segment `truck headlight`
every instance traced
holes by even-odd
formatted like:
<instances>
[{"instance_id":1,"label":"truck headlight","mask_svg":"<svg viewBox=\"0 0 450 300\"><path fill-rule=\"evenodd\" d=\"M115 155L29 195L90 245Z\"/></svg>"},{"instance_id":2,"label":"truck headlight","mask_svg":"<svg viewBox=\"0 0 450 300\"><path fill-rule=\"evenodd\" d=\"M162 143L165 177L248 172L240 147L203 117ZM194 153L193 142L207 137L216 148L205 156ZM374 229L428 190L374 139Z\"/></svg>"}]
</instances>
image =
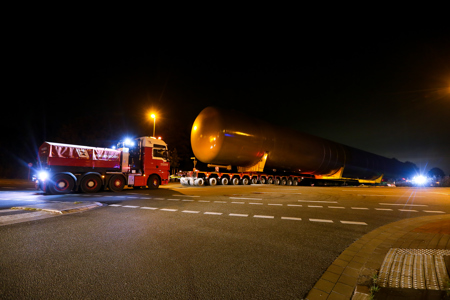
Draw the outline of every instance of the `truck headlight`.
<instances>
[{"instance_id":1,"label":"truck headlight","mask_svg":"<svg viewBox=\"0 0 450 300\"><path fill-rule=\"evenodd\" d=\"M44 171L40 171L37 176L37 178L41 181L46 181L44 180L48 179L49 175L48 172Z\"/></svg>"}]
</instances>

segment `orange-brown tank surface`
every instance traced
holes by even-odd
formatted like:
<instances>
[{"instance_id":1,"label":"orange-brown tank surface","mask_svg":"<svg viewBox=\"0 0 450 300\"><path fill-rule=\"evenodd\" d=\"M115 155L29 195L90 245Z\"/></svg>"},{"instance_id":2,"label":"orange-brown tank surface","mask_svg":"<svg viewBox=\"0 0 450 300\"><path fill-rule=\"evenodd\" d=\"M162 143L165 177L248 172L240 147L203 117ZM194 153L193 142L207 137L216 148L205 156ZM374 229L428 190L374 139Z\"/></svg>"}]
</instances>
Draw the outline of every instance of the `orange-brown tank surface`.
<instances>
[{"instance_id":1,"label":"orange-brown tank surface","mask_svg":"<svg viewBox=\"0 0 450 300\"><path fill-rule=\"evenodd\" d=\"M269 154L264 168L268 170L285 171L305 174L324 175L332 175L344 167L343 177L366 179L373 179L383 174L388 177L398 177L407 176L412 167L410 163L402 163L394 159L390 159L307 134L289 129L271 125L267 122L250 117L235 111L213 107L207 107L195 119L191 132L191 144L195 157L204 163L250 167L258 163L264 155Z\"/></svg>"}]
</instances>

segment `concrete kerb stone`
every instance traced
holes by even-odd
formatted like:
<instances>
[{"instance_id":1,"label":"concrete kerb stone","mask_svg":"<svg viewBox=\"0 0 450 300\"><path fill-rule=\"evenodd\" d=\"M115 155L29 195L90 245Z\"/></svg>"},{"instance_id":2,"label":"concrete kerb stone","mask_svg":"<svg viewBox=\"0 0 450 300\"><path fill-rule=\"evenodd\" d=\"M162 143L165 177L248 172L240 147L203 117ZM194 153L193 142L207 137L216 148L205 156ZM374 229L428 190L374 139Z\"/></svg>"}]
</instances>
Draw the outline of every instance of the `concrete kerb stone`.
<instances>
[{"instance_id":1,"label":"concrete kerb stone","mask_svg":"<svg viewBox=\"0 0 450 300\"><path fill-rule=\"evenodd\" d=\"M450 219L450 214L446 215L418 217L411 219L402 220L382 226L372 231L350 245L333 263L319 280L309 293L306 298L310 300L321 299L332 299L342 297L348 299L352 297L355 299L369 299L369 287L373 276L377 274L380 269L384 259L390 248L393 248L397 244L406 236L414 229L431 222L446 219ZM325 289L322 279L328 281ZM349 288L353 290L349 298ZM350 278L356 276L356 282ZM334 285L330 292L330 283ZM350 253L354 256L349 260ZM354 281L356 283L351 286ZM409 238L414 238L410 235Z\"/></svg>"}]
</instances>

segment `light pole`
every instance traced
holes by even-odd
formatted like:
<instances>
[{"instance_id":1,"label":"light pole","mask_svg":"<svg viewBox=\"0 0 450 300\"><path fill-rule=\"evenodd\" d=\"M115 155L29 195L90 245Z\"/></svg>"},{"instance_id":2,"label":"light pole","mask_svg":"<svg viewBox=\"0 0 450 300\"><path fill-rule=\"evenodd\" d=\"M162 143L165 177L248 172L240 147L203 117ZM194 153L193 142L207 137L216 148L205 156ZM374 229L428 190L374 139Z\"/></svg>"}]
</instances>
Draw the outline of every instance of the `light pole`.
<instances>
[{"instance_id":1,"label":"light pole","mask_svg":"<svg viewBox=\"0 0 450 300\"><path fill-rule=\"evenodd\" d=\"M155 130L156 118L155 114L151 114L151 118L154 120L153 133L153 137L155 137Z\"/></svg>"}]
</instances>

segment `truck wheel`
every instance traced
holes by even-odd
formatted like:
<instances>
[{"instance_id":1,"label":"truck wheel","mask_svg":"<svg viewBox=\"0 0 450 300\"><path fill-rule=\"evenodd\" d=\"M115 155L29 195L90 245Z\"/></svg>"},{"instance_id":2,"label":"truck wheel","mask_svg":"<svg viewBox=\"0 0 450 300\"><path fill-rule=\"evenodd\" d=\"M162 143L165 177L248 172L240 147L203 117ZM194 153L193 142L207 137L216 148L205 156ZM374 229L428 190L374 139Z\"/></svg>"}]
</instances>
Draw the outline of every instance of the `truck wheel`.
<instances>
[{"instance_id":1,"label":"truck wheel","mask_svg":"<svg viewBox=\"0 0 450 300\"><path fill-rule=\"evenodd\" d=\"M240 183L240 179L238 178L233 178L231 182L232 182L233 185L238 185Z\"/></svg>"},{"instance_id":2,"label":"truck wheel","mask_svg":"<svg viewBox=\"0 0 450 300\"><path fill-rule=\"evenodd\" d=\"M213 177L209 178L209 182L208 180L210 186L214 186L217 185L217 178Z\"/></svg>"},{"instance_id":3,"label":"truck wheel","mask_svg":"<svg viewBox=\"0 0 450 300\"><path fill-rule=\"evenodd\" d=\"M75 184L73 178L70 176L66 174L58 174L53 177L49 186L49 190L51 194L65 194L70 193L73 189Z\"/></svg>"},{"instance_id":4,"label":"truck wheel","mask_svg":"<svg viewBox=\"0 0 450 300\"><path fill-rule=\"evenodd\" d=\"M294 179L293 181L293 185L296 186L298 186L299 182L298 183L298 179Z\"/></svg>"},{"instance_id":5,"label":"truck wheel","mask_svg":"<svg viewBox=\"0 0 450 300\"><path fill-rule=\"evenodd\" d=\"M286 179L283 178L281 181L281 185L286 185L287 183Z\"/></svg>"},{"instance_id":6,"label":"truck wheel","mask_svg":"<svg viewBox=\"0 0 450 300\"><path fill-rule=\"evenodd\" d=\"M204 186L205 182L203 178L197 178L196 180L195 178L194 185L197 186Z\"/></svg>"},{"instance_id":7,"label":"truck wheel","mask_svg":"<svg viewBox=\"0 0 450 300\"><path fill-rule=\"evenodd\" d=\"M279 178L276 178L275 181L275 185L280 185L280 181L281 182Z\"/></svg>"},{"instance_id":8,"label":"truck wheel","mask_svg":"<svg viewBox=\"0 0 450 300\"><path fill-rule=\"evenodd\" d=\"M102 185L102 181L100 177L96 175L92 174L91 175L87 175L82 178L80 188L82 192L89 193L93 193L97 192L101 189Z\"/></svg>"},{"instance_id":9,"label":"truck wheel","mask_svg":"<svg viewBox=\"0 0 450 300\"><path fill-rule=\"evenodd\" d=\"M228 185L229 183L229 179L226 177L222 177L220 181L222 185Z\"/></svg>"},{"instance_id":10,"label":"truck wheel","mask_svg":"<svg viewBox=\"0 0 450 300\"><path fill-rule=\"evenodd\" d=\"M125 185L125 180L123 176L119 175L113 175L110 180L108 186L110 190L114 192L118 192L122 191Z\"/></svg>"},{"instance_id":11,"label":"truck wheel","mask_svg":"<svg viewBox=\"0 0 450 300\"><path fill-rule=\"evenodd\" d=\"M151 189L156 189L158 188L160 184L158 176L154 175L151 175L148 180L147 184L150 190Z\"/></svg>"},{"instance_id":12,"label":"truck wheel","mask_svg":"<svg viewBox=\"0 0 450 300\"><path fill-rule=\"evenodd\" d=\"M249 185L250 183L249 179L246 177L242 179L241 178L241 183L244 185Z\"/></svg>"},{"instance_id":13,"label":"truck wheel","mask_svg":"<svg viewBox=\"0 0 450 300\"><path fill-rule=\"evenodd\" d=\"M267 182L265 177L261 177L260 179L260 183L262 184L266 184Z\"/></svg>"},{"instance_id":14,"label":"truck wheel","mask_svg":"<svg viewBox=\"0 0 450 300\"><path fill-rule=\"evenodd\" d=\"M253 177L251 181L253 185L254 184L257 184L258 183L258 179L255 177Z\"/></svg>"},{"instance_id":15,"label":"truck wheel","mask_svg":"<svg viewBox=\"0 0 450 300\"><path fill-rule=\"evenodd\" d=\"M292 186L293 183L292 179L288 179L287 184L288 186Z\"/></svg>"},{"instance_id":16,"label":"truck wheel","mask_svg":"<svg viewBox=\"0 0 450 300\"><path fill-rule=\"evenodd\" d=\"M273 178L271 176L268 180L268 184L273 184L274 182Z\"/></svg>"}]
</instances>

